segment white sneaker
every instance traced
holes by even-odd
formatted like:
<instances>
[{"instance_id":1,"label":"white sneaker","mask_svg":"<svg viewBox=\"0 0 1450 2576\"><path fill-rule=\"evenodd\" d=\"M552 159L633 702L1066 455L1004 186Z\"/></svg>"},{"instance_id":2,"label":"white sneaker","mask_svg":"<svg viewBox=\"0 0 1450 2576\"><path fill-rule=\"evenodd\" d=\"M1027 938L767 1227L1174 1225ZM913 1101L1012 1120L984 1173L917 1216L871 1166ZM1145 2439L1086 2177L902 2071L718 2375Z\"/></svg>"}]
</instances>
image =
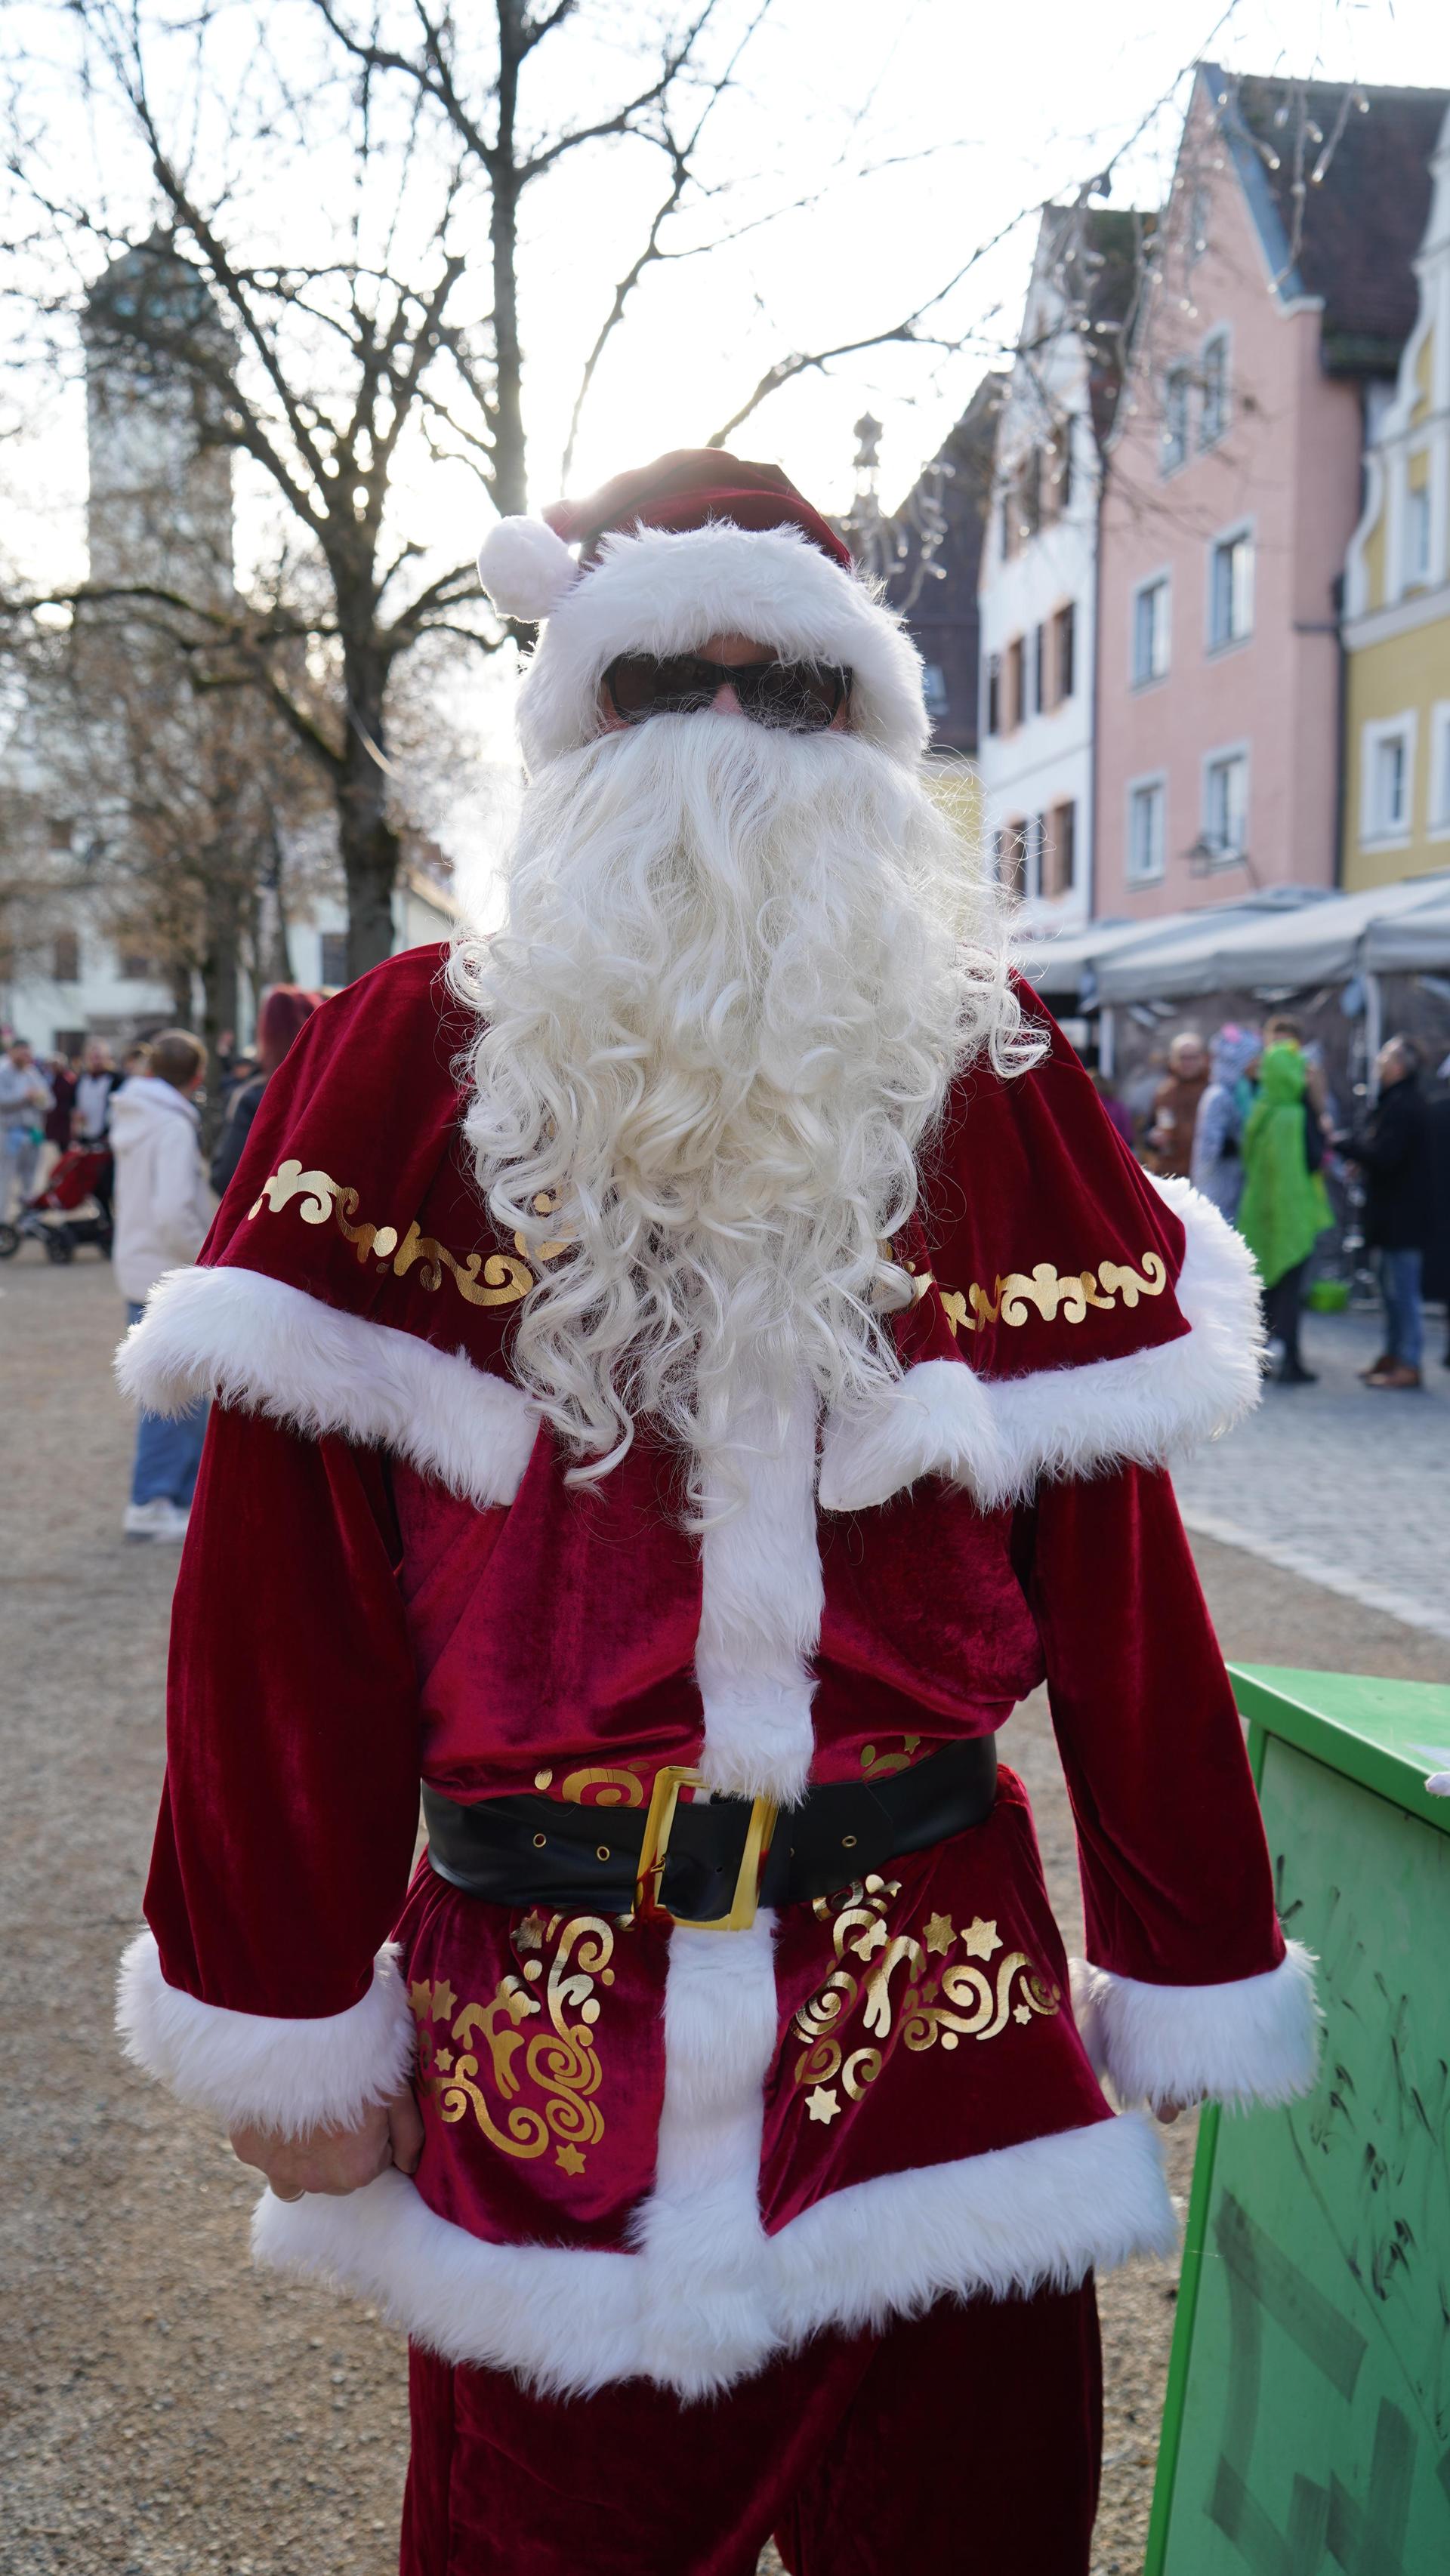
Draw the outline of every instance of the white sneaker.
<instances>
[{"instance_id":1,"label":"white sneaker","mask_svg":"<svg viewBox=\"0 0 1450 2576\"><path fill-rule=\"evenodd\" d=\"M180 1541L186 1534L189 1515L168 1498L159 1497L142 1504L127 1504L122 1528L127 1539Z\"/></svg>"}]
</instances>

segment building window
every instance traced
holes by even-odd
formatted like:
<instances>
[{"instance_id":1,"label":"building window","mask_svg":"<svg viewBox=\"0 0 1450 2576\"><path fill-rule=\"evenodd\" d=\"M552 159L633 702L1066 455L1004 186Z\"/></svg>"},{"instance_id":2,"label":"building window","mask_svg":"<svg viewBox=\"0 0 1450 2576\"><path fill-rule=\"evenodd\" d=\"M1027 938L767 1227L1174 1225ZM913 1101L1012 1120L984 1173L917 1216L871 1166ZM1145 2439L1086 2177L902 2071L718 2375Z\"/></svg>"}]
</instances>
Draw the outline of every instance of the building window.
<instances>
[{"instance_id":1,"label":"building window","mask_svg":"<svg viewBox=\"0 0 1450 2576\"><path fill-rule=\"evenodd\" d=\"M1054 805L1047 818L1041 857L1041 891L1045 897L1062 897L1072 892L1076 868L1076 803L1070 799Z\"/></svg>"},{"instance_id":2,"label":"building window","mask_svg":"<svg viewBox=\"0 0 1450 2576\"><path fill-rule=\"evenodd\" d=\"M1221 332L1213 335L1205 345L1202 358L1201 392L1198 431L1198 446L1201 451L1211 448L1225 435L1229 424L1229 346L1227 334Z\"/></svg>"},{"instance_id":3,"label":"building window","mask_svg":"<svg viewBox=\"0 0 1450 2576\"><path fill-rule=\"evenodd\" d=\"M1239 751L1212 756L1204 767L1203 833L1210 857L1214 863L1230 863L1243 859L1248 848L1248 797L1249 773L1247 752Z\"/></svg>"},{"instance_id":4,"label":"building window","mask_svg":"<svg viewBox=\"0 0 1450 2576\"><path fill-rule=\"evenodd\" d=\"M1430 576L1431 548L1431 496L1427 482L1407 489L1404 526L1404 579L1407 586L1426 582Z\"/></svg>"},{"instance_id":5,"label":"building window","mask_svg":"<svg viewBox=\"0 0 1450 2576\"><path fill-rule=\"evenodd\" d=\"M345 931L324 931L320 938L320 982L326 988L336 989L345 986L349 980L347 961L347 935Z\"/></svg>"},{"instance_id":6,"label":"building window","mask_svg":"<svg viewBox=\"0 0 1450 2576\"><path fill-rule=\"evenodd\" d=\"M74 826L71 818L53 816L48 819L47 828L48 847L53 853L69 852L73 845Z\"/></svg>"},{"instance_id":7,"label":"building window","mask_svg":"<svg viewBox=\"0 0 1450 2576\"><path fill-rule=\"evenodd\" d=\"M1045 623L1039 623L1034 631L1033 646L1033 703L1035 712L1040 714L1048 711L1052 703L1049 680L1047 631Z\"/></svg>"},{"instance_id":8,"label":"building window","mask_svg":"<svg viewBox=\"0 0 1450 2576\"><path fill-rule=\"evenodd\" d=\"M1248 531L1239 531L1214 543L1210 554L1209 647L1216 650L1245 639L1252 631L1254 611L1254 554L1252 537Z\"/></svg>"},{"instance_id":9,"label":"building window","mask_svg":"<svg viewBox=\"0 0 1450 2576\"><path fill-rule=\"evenodd\" d=\"M997 736L1002 729L1001 686L1001 657L994 653L988 655L986 663L984 731L988 737Z\"/></svg>"},{"instance_id":10,"label":"building window","mask_svg":"<svg viewBox=\"0 0 1450 2576\"><path fill-rule=\"evenodd\" d=\"M1165 677L1169 666L1169 633L1170 583L1166 574L1144 584L1134 593L1131 666L1133 686L1141 686Z\"/></svg>"},{"instance_id":11,"label":"building window","mask_svg":"<svg viewBox=\"0 0 1450 2576\"><path fill-rule=\"evenodd\" d=\"M1075 604L1070 602L1056 611L1054 619L1054 644L1056 703L1061 704L1074 697L1076 685L1075 650L1076 632Z\"/></svg>"},{"instance_id":12,"label":"building window","mask_svg":"<svg viewBox=\"0 0 1450 2576\"><path fill-rule=\"evenodd\" d=\"M1016 638L1008 645L1006 657L1006 703L1004 711L1004 730L1009 733L1015 731L1025 718L1026 659L1024 639Z\"/></svg>"},{"instance_id":13,"label":"building window","mask_svg":"<svg viewBox=\"0 0 1450 2576\"><path fill-rule=\"evenodd\" d=\"M121 950L118 959L119 970L122 980L146 983L165 981L158 960L147 952L135 950Z\"/></svg>"},{"instance_id":14,"label":"building window","mask_svg":"<svg viewBox=\"0 0 1450 2576\"><path fill-rule=\"evenodd\" d=\"M1189 396L1189 370L1180 364L1169 370L1164 380L1161 452L1161 470L1166 475L1182 466L1187 456Z\"/></svg>"},{"instance_id":15,"label":"building window","mask_svg":"<svg viewBox=\"0 0 1450 2576\"><path fill-rule=\"evenodd\" d=\"M923 690L925 706L929 718L934 724L945 718L950 710L944 676L941 666L926 662L923 671Z\"/></svg>"},{"instance_id":16,"label":"building window","mask_svg":"<svg viewBox=\"0 0 1450 2576\"><path fill-rule=\"evenodd\" d=\"M1429 800L1429 829L1435 835L1450 835L1450 701L1439 702L1432 710L1431 721Z\"/></svg>"},{"instance_id":17,"label":"building window","mask_svg":"<svg viewBox=\"0 0 1450 2576\"><path fill-rule=\"evenodd\" d=\"M996 879L1003 892L1020 899L1026 891L1027 823L1019 817L1000 828L995 837Z\"/></svg>"},{"instance_id":18,"label":"building window","mask_svg":"<svg viewBox=\"0 0 1450 2576\"><path fill-rule=\"evenodd\" d=\"M63 930L56 934L53 941L52 974L55 982L72 983L80 980L79 941L75 930Z\"/></svg>"},{"instance_id":19,"label":"building window","mask_svg":"<svg viewBox=\"0 0 1450 2576\"><path fill-rule=\"evenodd\" d=\"M1411 711L1391 719L1365 725L1362 737L1361 838L1365 843L1407 838L1412 822L1416 721Z\"/></svg>"},{"instance_id":20,"label":"building window","mask_svg":"<svg viewBox=\"0 0 1450 2576\"><path fill-rule=\"evenodd\" d=\"M1365 725L1362 736L1361 841L1368 843L1407 839L1412 823L1416 720L1411 711L1391 719Z\"/></svg>"},{"instance_id":21,"label":"building window","mask_svg":"<svg viewBox=\"0 0 1450 2576\"><path fill-rule=\"evenodd\" d=\"M1130 884L1144 884L1160 879L1164 872L1166 841L1166 781L1158 777L1134 782L1129 789L1127 876Z\"/></svg>"}]
</instances>

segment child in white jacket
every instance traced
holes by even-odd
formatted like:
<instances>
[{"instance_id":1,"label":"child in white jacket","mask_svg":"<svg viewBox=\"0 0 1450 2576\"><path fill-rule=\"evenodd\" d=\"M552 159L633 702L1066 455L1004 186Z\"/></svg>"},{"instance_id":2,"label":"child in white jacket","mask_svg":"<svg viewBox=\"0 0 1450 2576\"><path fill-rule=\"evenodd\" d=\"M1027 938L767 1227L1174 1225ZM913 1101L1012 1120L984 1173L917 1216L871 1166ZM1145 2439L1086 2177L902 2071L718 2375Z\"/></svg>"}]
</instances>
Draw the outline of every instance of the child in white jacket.
<instances>
[{"instance_id":1,"label":"child in white jacket","mask_svg":"<svg viewBox=\"0 0 1450 2576\"><path fill-rule=\"evenodd\" d=\"M147 1071L129 1078L113 1097L109 1138L115 1160L115 1221L112 1259L132 1325L139 1320L149 1291L167 1270L193 1263L210 1226L213 1204L200 1153L198 1113L192 1097L204 1075L207 1055L199 1040L185 1030L163 1032L148 1048ZM184 1534L204 1438L207 1405L201 1398L181 1416L171 1419L140 1412L130 1500L123 1519L126 1536L137 1539L180 1539Z\"/></svg>"}]
</instances>

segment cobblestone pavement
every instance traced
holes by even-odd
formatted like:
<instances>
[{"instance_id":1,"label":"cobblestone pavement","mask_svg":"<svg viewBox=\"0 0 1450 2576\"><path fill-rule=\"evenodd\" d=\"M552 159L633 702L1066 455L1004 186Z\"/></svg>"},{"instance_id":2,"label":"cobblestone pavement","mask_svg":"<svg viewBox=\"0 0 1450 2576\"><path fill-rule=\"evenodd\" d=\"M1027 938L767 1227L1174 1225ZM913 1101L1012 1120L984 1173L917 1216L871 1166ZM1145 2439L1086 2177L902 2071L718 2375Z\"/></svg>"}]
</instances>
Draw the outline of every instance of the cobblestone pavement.
<instances>
[{"instance_id":1,"label":"cobblestone pavement","mask_svg":"<svg viewBox=\"0 0 1450 2576\"><path fill-rule=\"evenodd\" d=\"M1442 1365L1447 1327L1439 1315L1428 1318L1423 1389L1398 1395L1365 1389L1355 1374L1383 1349L1378 1315L1308 1315L1304 1318L1303 1353L1319 1384L1289 1389L1270 1383L1257 1413L1221 1442L1209 1445L1176 1480L1185 1517L1194 1531L1237 1545L1340 1594L1450 1639L1450 1371Z\"/></svg>"},{"instance_id":2,"label":"cobblestone pavement","mask_svg":"<svg viewBox=\"0 0 1450 2576\"><path fill-rule=\"evenodd\" d=\"M0 2222L0 2475L2 2576L390 2576L406 2444L402 2344L368 2310L248 2271L245 2226L255 2188L209 2120L183 2112L120 2061L108 2028L115 1958L137 1917L160 1776L165 1626L175 1558L120 1539L131 1424L107 1377L120 1311L107 1273L85 1254L68 1274L46 1270L28 1252L0 1270L0 1596L4 1649L0 1758L0 1934L9 1970L0 1994L0 2147L8 2180ZM1226 1650L1247 1659L1449 1679L1450 1647L1234 1549L1203 1540L1196 1551ZM1137 2264L1101 2285L1108 2410L1094 2576L1136 2576L1141 2566L1175 2287L1173 2265ZM1008 1756L1030 1780L1050 1886L1070 1944L1079 1938L1071 1830L1044 1707L1034 1698L1012 1720ZM1167 2133L1171 2186L1185 2194L1193 2146L1191 2121Z\"/></svg>"}]
</instances>

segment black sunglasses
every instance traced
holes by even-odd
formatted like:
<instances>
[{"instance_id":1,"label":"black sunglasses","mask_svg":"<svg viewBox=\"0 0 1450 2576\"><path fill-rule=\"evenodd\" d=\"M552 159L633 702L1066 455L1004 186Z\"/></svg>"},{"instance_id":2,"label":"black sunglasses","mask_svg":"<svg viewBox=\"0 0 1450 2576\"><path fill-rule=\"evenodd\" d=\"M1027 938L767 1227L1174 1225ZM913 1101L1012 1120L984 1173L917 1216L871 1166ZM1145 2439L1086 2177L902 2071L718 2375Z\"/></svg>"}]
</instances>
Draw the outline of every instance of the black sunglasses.
<instances>
[{"instance_id":1,"label":"black sunglasses","mask_svg":"<svg viewBox=\"0 0 1450 2576\"><path fill-rule=\"evenodd\" d=\"M849 693L853 674L846 668L772 658L742 665L724 665L697 655L660 656L627 653L615 658L602 677L611 708L627 724L637 724L658 713L686 713L708 709L723 684L732 687L746 716L763 725L805 732L828 729Z\"/></svg>"}]
</instances>

